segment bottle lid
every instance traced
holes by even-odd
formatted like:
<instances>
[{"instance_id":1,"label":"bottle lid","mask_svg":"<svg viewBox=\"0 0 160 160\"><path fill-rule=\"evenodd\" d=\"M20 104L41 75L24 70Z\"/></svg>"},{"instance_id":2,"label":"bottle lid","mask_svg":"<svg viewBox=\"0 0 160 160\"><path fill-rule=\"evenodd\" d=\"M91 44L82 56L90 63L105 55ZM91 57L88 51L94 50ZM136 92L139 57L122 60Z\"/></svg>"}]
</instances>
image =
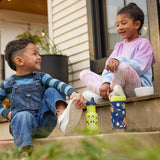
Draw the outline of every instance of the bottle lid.
<instances>
[{"instance_id":1,"label":"bottle lid","mask_svg":"<svg viewBox=\"0 0 160 160\"><path fill-rule=\"evenodd\" d=\"M110 98L110 100L111 102L116 101L125 101L126 100L125 96L114 96Z\"/></svg>"},{"instance_id":2,"label":"bottle lid","mask_svg":"<svg viewBox=\"0 0 160 160\"><path fill-rule=\"evenodd\" d=\"M89 105L96 105L96 104L93 97L92 97L90 101L87 101L86 105L88 106Z\"/></svg>"}]
</instances>

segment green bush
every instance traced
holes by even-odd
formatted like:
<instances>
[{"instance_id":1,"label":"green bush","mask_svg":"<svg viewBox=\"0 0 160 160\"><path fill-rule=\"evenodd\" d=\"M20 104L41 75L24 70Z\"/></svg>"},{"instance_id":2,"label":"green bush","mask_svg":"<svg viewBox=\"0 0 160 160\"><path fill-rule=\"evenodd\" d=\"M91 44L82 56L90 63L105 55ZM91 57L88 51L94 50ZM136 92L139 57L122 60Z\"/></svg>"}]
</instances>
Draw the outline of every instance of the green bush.
<instances>
[{"instance_id":1,"label":"green bush","mask_svg":"<svg viewBox=\"0 0 160 160\"><path fill-rule=\"evenodd\" d=\"M29 160L160 160L160 147L159 143L156 143L151 140L147 139L146 140L146 141L130 136L122 136L120 139L119 137L115 138L115 135L112 140L108 140L101 137L101 138L97 136L87 136L81 140L78 146L74 147L70 149L61 141L49 143L41 145L42 147L39 148L35 147L35 149L32 154L28 159ZM8 150L8 151L1 153L0 154L0 160L13 160L18 158L19 154L17 151L13 150Z\"/></svg>"}]
</instances>

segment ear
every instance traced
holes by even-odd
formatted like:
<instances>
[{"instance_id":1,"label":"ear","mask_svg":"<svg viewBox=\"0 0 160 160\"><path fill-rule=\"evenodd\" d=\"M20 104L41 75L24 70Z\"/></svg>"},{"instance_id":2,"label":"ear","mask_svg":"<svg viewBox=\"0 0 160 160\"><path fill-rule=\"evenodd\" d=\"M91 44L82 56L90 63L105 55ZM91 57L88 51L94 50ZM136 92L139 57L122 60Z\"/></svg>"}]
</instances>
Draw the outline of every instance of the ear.
<instances>
[{"instance_id":1,"label":"ear","mask_svg":"<svg viewBox=\"0 0 160 160\"><path fill-rule=\"evenodd\" d=\"M23 65L23 61L22 57L18 56L16 57L15 57L14 61L17 66L22 66Z\"/></svg>"},{"instance_id":2,"label":"ear","mask_svg":"<svg viewBox=\"0 0 160 160\"><path fill-rule=\"evenodd\" d=\"M135 23L136 28L138 31L139 27L140 29L141 23L138 19Z\"/></svg>"}]
</instances>

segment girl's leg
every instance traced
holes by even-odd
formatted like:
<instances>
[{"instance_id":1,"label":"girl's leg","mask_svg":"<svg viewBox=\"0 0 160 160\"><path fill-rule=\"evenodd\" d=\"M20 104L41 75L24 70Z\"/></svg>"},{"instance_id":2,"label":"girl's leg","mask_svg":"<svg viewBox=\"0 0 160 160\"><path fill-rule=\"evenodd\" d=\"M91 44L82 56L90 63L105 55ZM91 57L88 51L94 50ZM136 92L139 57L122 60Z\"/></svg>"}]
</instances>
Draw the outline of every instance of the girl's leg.
<instances>
[{"instance_id":1,"label":"girl's leg","mask_svg":"<svg viewBox=\"0 0 160 160\"><path fill-rule=\"evenodd\" d=\"M124 62L123 62L118 66L118 70L114 73L113 74L112 82L111 83L111 88L113 91L114 86L118 84L122 87L125 93L126 97L134 97L136 96L135 93L134 89L138 87L141 87L141 81L137 73L136 72L131 66Z\"/></svg>"},{"instance_id":2,"label":"girl's leg","mask_svg":"<svg viewBox=\"0 0 160 160\"><path fill-rule=\"evenodd\" d=\"M97 94L98 95L100 95L99 90L100 85L101 87L101 78L102 80L101 76L91 71L87 70L83 70L80 74L80 78L82 82L84 82L89 90Z\"/></svg>"}]
</instances>

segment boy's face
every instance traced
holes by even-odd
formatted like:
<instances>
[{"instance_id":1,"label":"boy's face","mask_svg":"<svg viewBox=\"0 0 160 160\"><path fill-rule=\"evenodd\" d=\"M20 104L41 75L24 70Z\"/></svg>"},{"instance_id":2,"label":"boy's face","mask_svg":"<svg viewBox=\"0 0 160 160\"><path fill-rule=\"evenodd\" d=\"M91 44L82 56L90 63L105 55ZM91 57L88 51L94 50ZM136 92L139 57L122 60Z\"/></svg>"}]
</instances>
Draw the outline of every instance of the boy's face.
<instances>
[{"instance_id":1,"label":"boy's face","mask_svg":"<svg viewBox=\"0 0 160 160\"><path fill-rule=\"evenodd\" d=\"M139 37L138 32L138 30L140 26L140 21L133 22L135 21L127 14L121 14L117 16L117 32L120 36L122 39L126 39L129 42L133 40L134 39Z\"/></svg>"},{"instance_id":2,"label":"boy's face","mask_svg":"<svg viewBox=\"0 0 160 160\"><path fill-rule=\"evenodd\" d=\"M32 71L40 70L41 68L41 58L38 52L38 50L36 46L34 44L30 43L29 43L25 49L25 50L22 56L23 62L23 66L24 70L29 72L30 73L34 72Z\"/></svg>"}]
</instances>

